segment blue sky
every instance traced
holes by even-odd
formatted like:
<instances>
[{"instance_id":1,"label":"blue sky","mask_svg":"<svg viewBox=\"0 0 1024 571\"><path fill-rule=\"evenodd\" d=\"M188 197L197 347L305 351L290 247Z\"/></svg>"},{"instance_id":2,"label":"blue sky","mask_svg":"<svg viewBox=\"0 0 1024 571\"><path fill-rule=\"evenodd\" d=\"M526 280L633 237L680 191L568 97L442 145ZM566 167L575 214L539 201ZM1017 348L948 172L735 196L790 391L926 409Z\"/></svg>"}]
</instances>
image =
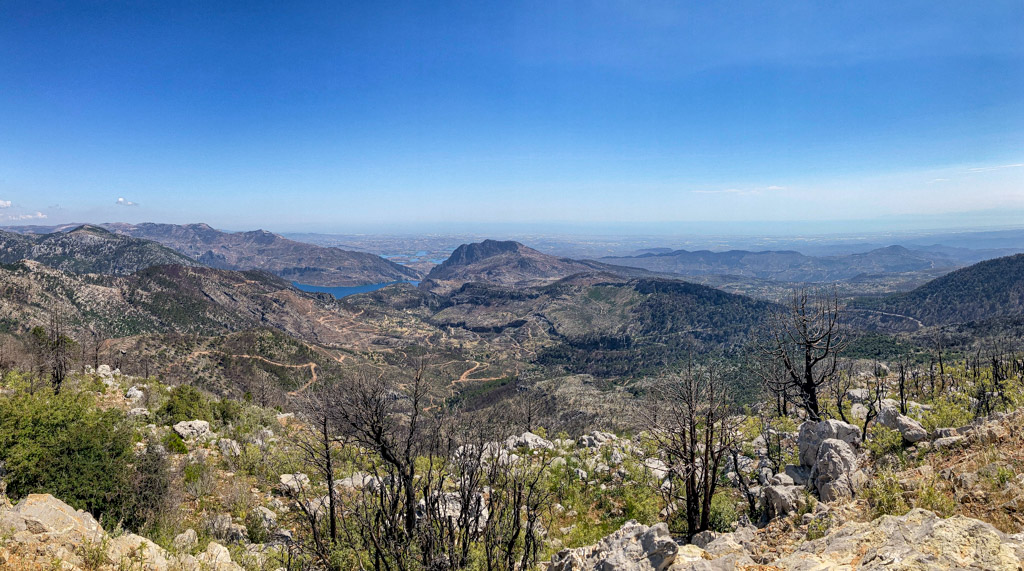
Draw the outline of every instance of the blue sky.
<instances>
[{"instance_id":1,"label":"blue sky","mask_svg":"<svg viewBox=\"0 0 1024 571\"><path fill-rule=\"evenodd\" d=\"M271 2L0 2L0 224L133 221L204 222L230 229L346 231L521 223L582 225L708 223L820 220L943 220L946 225L967 211L971 220L1004 224L1017 213L1024 224L1024 2L479 2L475 3Z\"/></svg>"}]
</instances>

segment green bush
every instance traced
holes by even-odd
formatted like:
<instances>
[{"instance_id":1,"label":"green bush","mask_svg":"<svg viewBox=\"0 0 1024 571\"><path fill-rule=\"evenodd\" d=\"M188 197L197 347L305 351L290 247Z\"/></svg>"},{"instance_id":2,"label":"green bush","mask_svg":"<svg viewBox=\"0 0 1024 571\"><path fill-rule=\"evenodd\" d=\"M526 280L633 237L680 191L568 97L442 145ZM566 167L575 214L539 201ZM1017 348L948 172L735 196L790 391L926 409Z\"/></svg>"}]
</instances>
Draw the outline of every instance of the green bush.
<instances>
[{"instance_id":1,"label":"green bush","mask_svg":"<svg viewBox=\"0 0 1024 571\"><path fill-rule=\"evenodd\" d=\"M735 504L732 497L727 492L719 492L712 497L709 521L709 526L711 530L719 532L727 532L732 531L732 524L737 521L738 515Z\"/></svg>"},{"instance_id":2,"label":"green bush","mask_svg":"<svg viewBox=\"0 0 1024 571\"><path fill-rule=\"evenodd\" d=\"M904 496L903 490L896 476L889 472L877 473L871 484L866 490L865 495L873 511L875 517L886 515L902 515L908 512L910 508Z\"/></svg>"},{"instance_id":3,"label":"green bush","mask_svg":"<svg viewBox=\"0 0 1024 571\"><path fill-rule=\"evenodd\" d=\"M825 536L832 525L832 518L830 514L823 514L811 520L808 525L806 535L808 540L812 540L819 539Z\"/></svg>"},{"instance_id":4,"label":"green bush","mask_svg":"<svg viewBox=\"0 0 1024 571\"><path fill-rule=\"evenodd\" d=\"M171 513L170 505L172 477L171 463L166 453L160 450L154 441L150 441L143 452L135 458L134 471L131 481L131 507L124 516L124 524L131 529L154 532L164 525L167 517Z\"/></svg>"},{"instance_id":5,"label":"green bush","mask_svg":"<svg viewBox=\"0 0 1024 571\"><path fill-rule=\"evenodd\" d=\"M922 417L921 422L925 429L932 432L940 428L956 428L970 423L973 417L966 403L954 397L943 397L935 400L931 410L925 411Z\"/></svg>"},{"instance_id":6,"label":"green bush","mask_svg":"<svg viewBox=\"0 0 1024 571\"><path fill-rule=\"evenodd\" d=\"M0 400L0 459L6 463L8 493L16 499L32 493L50 493L78 509L87 510L105 522L112 523L122 519L133 506L131 481L133 474L133 435L123 413L116 410L101 410L96 408L93 396L86 392L77 393L69 391L56 395L49 391L41 391L34 394L20 393Z\"/></svg>"},{"instance_id":7,"label":"green bush","mask_svg":"<svg viewBox=\"0 0 1024 571\"><path fill-rule=\"evenodd\" d=\"M213 421L215 417L214 412L209 399L194 387L187 385L179 385L171 391L168 401L157 411L157 415L167 423L172 425L182 421L197 420Z\"/></svg>"},{"instance_id":8,"label":"green bush","mask_svg":"<svg viewBox=\"0 0 1024 571\"><path fill-rule=\"evenodd\" d=\"M956 503L951 494L940 489L937 480L931 477L919 490L915 503L915 507L929 510L942 517L951 517L956 511Z\"/></svg>"},{"instance_id":9,"label":"green bush","mask_svg":"<svg viewBox=\"0 0 1024 571\"><path fill-rule=\"evenodd\" d=\"M874 424L870 430L869 437L866 441L866 447L872 454L873 458L877 459L888 454L893 454L899 456L903 455L903 438L901 433L897 430Z\"/></svg>"},{"instance_id":10,"label":"green bush","mask_svg":"<svg viewBox=\"0 0 1024 571\"><path fill-rule=\"evenodd\" d=\"M161 442L168 452L175 454L187 454L188 450L187 446L181 437L176 433L170 430L163 438Z\"/></svg>"}]
</instances>

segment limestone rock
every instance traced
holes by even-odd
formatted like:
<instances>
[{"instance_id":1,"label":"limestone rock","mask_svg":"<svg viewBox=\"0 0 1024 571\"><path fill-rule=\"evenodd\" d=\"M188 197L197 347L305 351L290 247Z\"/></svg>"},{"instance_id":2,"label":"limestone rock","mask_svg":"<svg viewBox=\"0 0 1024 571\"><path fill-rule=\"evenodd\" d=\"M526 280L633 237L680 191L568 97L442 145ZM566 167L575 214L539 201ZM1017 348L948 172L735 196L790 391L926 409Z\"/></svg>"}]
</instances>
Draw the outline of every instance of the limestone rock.
<instances>
[{"instance_id":1,"label":"limestone rock","mask_svg":"<svg viewBox=\"0 0 1024 571\"><path fill-rule=\"evenodd\" d=\"M932 444L933 447L936 451L958 445L965 441L966 437L962 435L957 435L955 436L950 436L936 439Z\"/></svg>"},{"instance_id":2,"label":"limestone rock","mask_svg":"<svg viewBox=\"0 0 1024 571\"><path fill-rule=\"evenodd\" d=\"M900 432L904 440L911 443L915 443L927 439L928 434L921 424L914 420L900 413L898 407L895 403L888 402L884 403L876 421L880 425Z\"/></svg>"},{"instance_id":3,"label":"limestone rock","mask_svg":"<svg viewBox=\"0 0 1024 571\"><path fill-rule=\"evenodd\" d=\"M197 438L203 438L209 436L211 432L208 421L198 420L184 421L178 423L173 426L173 430L183 439L187 440Z\"/></svg>"},{"instance_id":4,"label":"limestone rock","mask_svg":"<svg viewBox=\"0 0 1024 571\"><path fill-rule=\"evenodd\" d=\"M198 535L194 529L190 528L178 535L173 540L173 545L176 551L183 553L190 552L198 545Z\"/></svg>"},{"instance_id":5,"label":"limestone rock","mask_svg":"<svg viewBox=\"0 0 1024 571\"><path fill-rule=\"evenodd\" d=\"M793 481L793 484L801 486L806 485L810 478L810 468L805 466L786 465L784 470L786 475L790 477Z\"/></svg>"},{"instance_id":6,"label":"limestone rock","mask_svg":"<svg viewBox=\"0 0 1024 571\"><path fill-rule=\"evenodd\" d=\"M862 482L858 482L857 469L857 457L851 445L843 440L829 438L821 443L815 462L813 473L814 484L820 499L827 502L839 499L852 497Z\"/></svg>"},{"instance_id":7,"label":"limestone rock","mask_svg":"<svg viewBox=\"0 0 1024 571\"><path fill-rule=\"evenodd\" d=\"M505 447L510 450L524 447L530 450L553 449L554 447L553 443L531 432L525 432L518 436L512 436L507 439L505 443Z\"/></svg>"},{"instance_id":8,"label":"limestone rock","mask_svg":"<svg viewBox=\"0 0 1024 571\"><path fill-rule=\"evenodd\" d=\"M302 473L297 473L293 474L282 474L279 479L281 491L288 495L297 495L304 489L308 488L310 482L308 476Z\"/></svg>"},{"instance_id":9,"label":"limestone rock","mask_svg":"<svg viewBox=\"0 0 1024 571\"><path fill-rule=\"evenodd\" d=\"M103 557L110 563L100 569L141 569L149 571L242 571L241 567L232 561L230 554L224 547L214 543L200 556L194 557L186 553L174 557L148 539L129 533L110 537L90 514L76 510L49 494L32 494L10 509L0 508L0 529L5 529L5 539L0 544L0 568L27 569L53 568L54 562L59 561L62 569L80 570L93 568L94 563L82 558L89 548L101 548ZM175 539L175 545L194 548L195 532L191 530Z\"/></svg>"},{"instance_id":10,"label":"limestone rock","mask_svg":"<svg viewBox=\"0 0 1024 571\"><path fill-rule=\"evenodd\" d=\"M131 418L143 418L148 417L150 413L148 409L141 407L136 407L131 409L127 412L127 416Z\"/></svg>"},{"instance_id":11,"label":"limestone rock","mask_svg":"<svg viewBox=\"0 0 1024 571\"><path fill-rule=\"evenodd\" d=\"M801 424L799 431L798 442L800 466L813 466L817 458L818 448L822 442L828 439L838 439L858 447L861 437L861 430L858 426L831 419L817 422L808 421Z\"/></svg>"},{"instance_id":12,"label":"limestone rock","mask_svg":"<svg viewBox=\"0 0 1024 571\"><path fill-rule=\"evenodd\" d=\"M635 521L629 521L620 529L592 545L574 549L565 549L553 556L549 571L579 571L592 569L626 571L663 571L673 564L679 552L679 546L671 539L666 523L659 523L651 527L640 524Z\"/></svg>"},{"instance_id":13,"label":"limestone rock","mask_svg":"<svg viewBox=\"0 0 1024 571\"><path fill-rule=\"evenodd\" d=\"M348 490L352 491L366 489L370 491L376 491L380 484L379 478L360 472L356 472L350 476L340 480L335 483L335 489L339 491L342 490Z\"/></svg>"},{"instance_id":14,"label":"limestone rock","mask_svg":"<svg viewBox=\"0 0 1024 571\"><path fill-rule=\"evenodd\" d=\"M857 569L904 571L924 569L968 569L1002 571L1017 571L1024 556L1024 546L1008 537L989 524L961 516L942 519L927 510L915 509L903 516L884 516L869 523L847 523L820 539L804 543L792 554L772 563L774 567L782 569L816 569L849 568L855 560Z\"/></svg>"},{"instance_id":15,"label":"limestone rock","mask_svg":"<svg viewBox=\"0 0 1024 571\"><path fill-rule=\"evenodd\" d=\"M144 394L142 390L136 386L131 386L125 394L125 399L131 401L135 401L143 398Z\"/></svg>"},{"instance_id":16,"label":"limestone rock","mask_svg":"<svg viewBox=\"0 0 1024 571\"><path fill-rule=\"evenodd\" d=\"M775 486L767 486L763 488L764 496L771 516L776 517L786 515L795 512L805 505L806 500L803 487L792 485L779 485Z\"/></svg>"},{"instance_id":17,"label":"limestone rock","mask_svg":"<svg viewBox=\"0 0 1024 571\"><path fill-rule=\"evenodd\" d=\"M227 458L235 458L241 455L241 450L238 442L232 439L227 439L223 438L218 441L218 446L222 455Z\"/></svg>"}]
</instances>

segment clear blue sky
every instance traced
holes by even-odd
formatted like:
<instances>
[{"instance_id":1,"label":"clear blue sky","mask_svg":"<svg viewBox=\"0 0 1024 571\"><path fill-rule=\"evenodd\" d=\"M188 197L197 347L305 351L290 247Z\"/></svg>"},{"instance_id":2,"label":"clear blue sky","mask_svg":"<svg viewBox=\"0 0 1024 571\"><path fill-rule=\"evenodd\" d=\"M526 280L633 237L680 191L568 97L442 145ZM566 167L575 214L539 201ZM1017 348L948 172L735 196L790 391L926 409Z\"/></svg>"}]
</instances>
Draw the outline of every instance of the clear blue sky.
<instances>
[{"instance_id":1,"label":"clear blue sky","mask_svg":"<svg viewBox=\"0 0 1024 571\"><path fill-rule=\"evenodd\" d=\"M205 221L222 228L337 231L468 223L611 223L855 219L936 216L952 219L960 212L1024 215L1024 2L562 2L63 2L0 0L0 222Z\"/></svg>"}]
</instances>

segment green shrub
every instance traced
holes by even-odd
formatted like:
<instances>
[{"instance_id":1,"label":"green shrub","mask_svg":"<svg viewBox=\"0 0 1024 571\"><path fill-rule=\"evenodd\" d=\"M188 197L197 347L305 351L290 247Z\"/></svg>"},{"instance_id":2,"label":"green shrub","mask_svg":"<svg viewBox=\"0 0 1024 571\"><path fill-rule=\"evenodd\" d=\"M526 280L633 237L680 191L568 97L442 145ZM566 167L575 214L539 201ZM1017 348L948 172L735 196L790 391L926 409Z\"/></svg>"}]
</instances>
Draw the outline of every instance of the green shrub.
<instances>
[{"instance_id":1,"label":"green shrub","mask_svg":"<svg viewBox=\"0 0 1024 571\"><path fill-rule=\"evenodd\" d=\"M869 437L866 441L866 447L872 454L875 459L880 458L888 454L894 454L900 457L903 453L903 438L901 433L897 430L875 424L870 428Z\"/></svg>"},{"instance_id":2,"label":"green shrub","mask_svg":"<svg viewBox=\"0 0 1024 571\"><path fill-rule=\"evenodd\" d=\"M808 525L806 535L808 540L813 540L822 538L827 534L832 525L832 518L830 514L823 514L812 519Z\"/></svg>"},{"instance_id":3,"label":"green shrub","mask_svg":"<svg viewBox=\"0 0 1024 571\"><path fill-rule=\"evenodd\" d=\"M257 511L254 509L248 512L244 520L247 530L248 539L252 543L263 544L269 539L269 531L264 527L262 519Z\"/></svg>"},{"instance_id":4,"label":"green shrub","mask_svg":"<svg viewBox=\"0 0 1024 571\"><path fill-rule=\"evenodd\" d=\"M719 532L727 532L732 531L732 524L737 521L738 515L735 504L732 497L727 492L719 492L712 497L709 521L709 526L711 530Z\"/></svg>"},{"instance_id":5,"label":"green shrub","mask_svg":"<svg viewBox=\"0 0 1024 571\"><path fill-rule=\"evenodd\" d=\"M214 489L216 482L213 466L205 458L189 464L184 467L182 477L183 486L185 491L194 498L199 499L209 495Z\"/></svg>"},{"instance_id":6,"label":"green shrub","mask_svg":"<svg viewBox=\"0 0 1024 571\"><path fill-rule=\"evenodd\" d=\"M208 398L195 388L190 385L179 385L172 390L166 403L157 411L157 415L168 424L172 425L182 421L197 420L213 421L215 416Z\"/></svg>"},{"instance_id":7,"label":"green shrub","mask_svg":"<svg viewBox=\"0 0 1024 571\"><path fill-rule=\"evenodd\" d=\"M956 503L951 494L940 489L936 478L931 478L918 490L918 494L915 502L915 507L929 510L942 517L949 517L956 512Z\"/></svg>"},{"instance_id":8,"label":"green shrub","mask_svg":"<svg viewBox=\"0 0 1024 571\"><path fill-rule=\"evenodd\" d=\"M810 491L802 488L801 493L803 497L803 501L796 512L796 516L799 518L806 514L814 512L817 504L817 499L812 495Z\"/></svg>"},{"instance_id":9,"label":"green shrub","mask_svg":"<svg viewBox=\"0 0 1024 571\"><path fill-rule=\"evenodd\" d=\"M925 411L922 416L921 422L925 429L932 432L940 428L956 428L970 423L973 417L966 403L959 399L951 396L936 399L931 410Z\"/></svg>"},{"instance_id":10,"label":"green shrub","mask_svg":"<svg viewBox=\"0 0 1024 571\"><path fill-rule=\"evenodd\" d=\"M135 457L134 472L131 483L131 509L127 510L124 519L124 524L131 529L153 532L162 526L172 510L170 505L172 477L171 463L166 453L160 450L155 441L150 441L143 452Z\"/></svg>"},{"instance_id":11,"label":"green shrub","mask_svg":"<svg viewBox=\"0 0 1024 571\"><path fill-rule=\"evenodd\" d=\"M47 390L32 394L21 393L0 400L0 459L6 463L8 493L17 499L31 493L50 493L76 508L88 511L106 523L113 523L121 519L132 506L131 485L133 454L133 435L123 413L116 410L101 410L95 407L94 397L86 392L65 391L57 396Z\"/></svg>"},{"instance_id":12,"label":"green shrub","mask_svg":"<svg viewBox=\"0 0 1024 571\"><path fill-rule=\"evenodd\" d=\"M175 454L187 454L188 450L187 446L181 437L176 433L170 430L163 438L161 442L168 452Z\"/></svg>"},{"instance_id":13,"label":"green shrub","mask_svg":"<svg viewBox=\"0 0 1024 571\"><path fill-rule=\"evenodd\" d=\"M884 515L904 515L910 508L904 496L903 490L896 476L890 472L879 472L864 493L873 511L875 518Z\"/></svg>"}]
</instances>

